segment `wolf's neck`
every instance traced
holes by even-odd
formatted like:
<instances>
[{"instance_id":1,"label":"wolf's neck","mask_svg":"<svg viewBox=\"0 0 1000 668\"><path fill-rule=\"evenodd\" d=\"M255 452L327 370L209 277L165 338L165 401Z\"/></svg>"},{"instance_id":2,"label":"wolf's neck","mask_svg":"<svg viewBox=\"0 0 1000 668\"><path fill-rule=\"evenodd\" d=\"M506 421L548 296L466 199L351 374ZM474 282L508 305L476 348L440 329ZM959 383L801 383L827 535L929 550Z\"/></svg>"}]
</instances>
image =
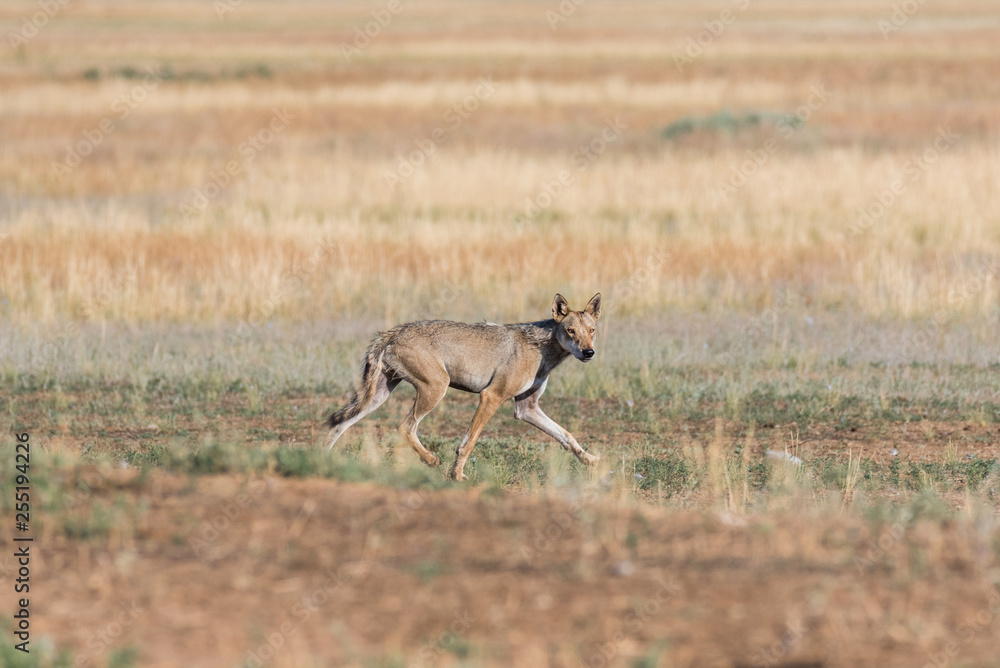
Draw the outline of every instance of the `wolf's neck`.
<instances>
[{"instance_id":1,"label":"wolf's neck","mask_svg":"<svg viewBox=\"0 0 1000 668\"><path fill-rule=\"evenodd\" d=\"M529 331L531 338L541 351L543 356L543 365L549 369L553 368L566 359L570 354L560 344L557 337L558 323L554 320L551 319L518 325Z\"/></svg>"}]
</instances>

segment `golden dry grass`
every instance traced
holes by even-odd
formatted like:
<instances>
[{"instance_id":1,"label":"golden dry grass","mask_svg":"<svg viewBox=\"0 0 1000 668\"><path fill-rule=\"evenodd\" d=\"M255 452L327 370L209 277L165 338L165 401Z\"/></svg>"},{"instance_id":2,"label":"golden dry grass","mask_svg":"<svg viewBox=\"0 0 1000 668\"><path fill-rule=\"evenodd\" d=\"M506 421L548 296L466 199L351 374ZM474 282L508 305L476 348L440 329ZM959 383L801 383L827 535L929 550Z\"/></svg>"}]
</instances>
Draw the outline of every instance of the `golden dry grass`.
<instances>
[{"instance_id":1,"label":"golden dry grass","mask_svg":"<svg viewBox=\"0 0 1000 668\"><path fill-rule=\"evenodd\" d=\"M365 4L242 4L220 20L206 3L136 6L100 3L67 7L20 51L6 50L0 64L0 298L9 321L19 323L79 318L128 322L373 317L394 320L429 316L535 318L557 289L581 299L602 288L620 312L753 309L772 304L777 288L793 293L810 309L851 310L873 317L995 317L1000 168L998 93L995 6L987 2L923 8L899 31L883 40L875 24L891 12L877 2L840 5L767 3L750 7L691 64L679 71L673 57L718 14L687 4L587 4L552 31L544 17L549 6L528 3L459 7L444 2L408 7L354 59L347 63L339 50L373 9ZM850 227L935 139L943 127L960 136L914 177L881 218L854 236ZM817 85L830 93L798 130L787 134L767 123L735 132L710 125L722 110L786 115L802 108ZM392 188L386 177L439 127L447 137L409 178ZM197 216L185 215L184 208L233 159L242 172ZM292 116L288 126L245 163L239 147L269 124L277 107ZM71 171L53 167L106 118L115 128ZM627 127L593 161L578 162L578 153L615 117ZM774 148L741 187L725 195L719 187L771 139ZM562 173L571 180L533 222L513 225ZM447 111L474 94L483 75L496 85L456 127ZM121 100L136 94L147 66L167 74L120 120ZM667 140L660 131L681 118L701 119L708 127ZM2 15L16 25L24 11L5 5Z\"/></svg>"}]
</instances>

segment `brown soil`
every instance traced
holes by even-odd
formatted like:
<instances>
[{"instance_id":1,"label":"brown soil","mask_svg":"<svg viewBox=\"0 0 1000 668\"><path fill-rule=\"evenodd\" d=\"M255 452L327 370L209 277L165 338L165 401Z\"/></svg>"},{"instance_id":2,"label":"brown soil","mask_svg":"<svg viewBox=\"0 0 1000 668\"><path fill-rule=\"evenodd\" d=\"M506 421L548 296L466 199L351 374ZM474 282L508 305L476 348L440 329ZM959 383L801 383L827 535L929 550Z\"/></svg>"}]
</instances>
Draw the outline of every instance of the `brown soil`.
<instances>
[{"instance_id":1,"label":"brown soil","mask_svg":"<svg viewBox=\"0 0 1000 668\"><path fill-rule=\"evenodd\" d=\"M84 518L98 506L124 508L110 533L69 539L60 519L46 518L33 546L32 639L51 638L57 648L72 648L79 665L103 665L108 647L138 647L141 666L276 665L368 665L391 658L406 665L457 665L462 655L473 665L573 666L633 665L638 658L660 655L659 666L924 665L936 657L967 665L984 665L997 656L1000 570L990 528L967 522L937 523L925 521L877 530L856 515L734 517L722 513L682 512L636 506L602 497L581 502L476 489L420 492L324 480L206 476L193 481L165 474L97 473L85 467L57 483L71 490L74 475L95 488L70 511ZM3 553L13 552L9 535L3 536Z\"/></svg>"}]
</instances>

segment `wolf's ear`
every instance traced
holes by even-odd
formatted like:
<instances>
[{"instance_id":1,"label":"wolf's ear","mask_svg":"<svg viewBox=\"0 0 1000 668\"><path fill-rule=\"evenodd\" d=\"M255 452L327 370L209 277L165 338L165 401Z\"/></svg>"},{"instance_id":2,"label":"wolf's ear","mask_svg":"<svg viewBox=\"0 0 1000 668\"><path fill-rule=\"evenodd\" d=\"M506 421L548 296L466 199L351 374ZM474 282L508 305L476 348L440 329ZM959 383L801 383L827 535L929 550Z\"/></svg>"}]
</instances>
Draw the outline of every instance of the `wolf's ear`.
<instances>
[{"instance_id":1,"label":"wolf's ear","mask_svg":"<svg viewBox=\"0 0 1000 668\"><path fill-rule=\"evenodd\" d=\"M562 295L557 293L554 298L552 306L552 310L553 318L556 322L560 322L569 314L570 310L568 303Z\"/></svg>"},{"instance_id":2,"label":"wolf's ear","mask_svg":"<svg viewBox=\"0 0 1000 668\"><path fill-rule=\"evenodd\" d=\"M593 296L587 305L584 312L590 314L596 320L598 320L600 316L602 303L602 294L599 292Z\"/></svg>"}]
</instances>

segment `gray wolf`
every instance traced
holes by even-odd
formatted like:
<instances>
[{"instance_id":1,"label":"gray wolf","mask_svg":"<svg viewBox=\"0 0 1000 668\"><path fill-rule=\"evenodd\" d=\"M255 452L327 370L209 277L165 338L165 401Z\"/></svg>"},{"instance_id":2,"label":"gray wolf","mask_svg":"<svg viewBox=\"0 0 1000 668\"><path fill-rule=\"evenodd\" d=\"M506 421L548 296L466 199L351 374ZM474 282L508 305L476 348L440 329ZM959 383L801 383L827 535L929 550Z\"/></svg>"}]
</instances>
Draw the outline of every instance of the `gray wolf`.
<instances>
[{"instance_id":1,"label":"gray wolf","mask_svg":"<svg viewBox=\"0 0 1000 668\"><path fill-rule=\"evenodd\" d=\"M415 402L398 429L424 462L432 467L440 465L440 460L422 445L417 434L418 423L441 401L449 387L480 395L480 403L469 429L456 450L456 458L448 475L455 480L466 480L463 468L484 428L501 404L511 398L515 399L515 416L548 434L587 465L595 465L600 458L586 452L571 434L546 415L539 406L539 399L545 390L549 374L570 355L585 363L595 358L596 327L601 313L601 293L596 293L582 311L572 311L563 295L556 293L552 305L552 318L535 322L500 325L486 322L473 324L445 321L422 321L403 324L381 333L372 341L365 355L360 386L347 406L331 414L325 424L330 430L325 445L329 450L348 428L379 407L402 380L412 384L416 390Z\"/></svg>"}]
</instances>

